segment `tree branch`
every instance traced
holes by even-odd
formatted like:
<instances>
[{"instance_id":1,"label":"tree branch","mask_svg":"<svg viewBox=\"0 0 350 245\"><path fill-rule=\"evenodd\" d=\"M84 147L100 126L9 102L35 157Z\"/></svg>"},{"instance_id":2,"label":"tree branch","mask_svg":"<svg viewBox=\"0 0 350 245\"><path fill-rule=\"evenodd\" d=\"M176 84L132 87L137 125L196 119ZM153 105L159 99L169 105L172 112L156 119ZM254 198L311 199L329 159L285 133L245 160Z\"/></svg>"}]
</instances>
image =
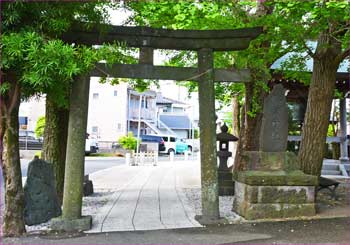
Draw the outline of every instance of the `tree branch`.
<instances>
[{"instance_id":1,"label":"tree branch","mask_svg":"<svg viewBox=\"0 0 350 245\"><path fill-rule=\"evenodd\" d=\"M303 46L306 50L307 54L314 59L316 59L317 58L315 54L310 48L310 47L307 46L305 41L303 41L301 42Z\"/></svg>"},{"instance_id":2,"label":"tree branch","mask_svg":"<svg viewBox=\"0 0 350 245\"><path fill-rule=\"evenodd\" d=\"M350 57L350 47L348 48L339 55L337 57L335 61L339 64L340 63L345 59L348 57Z\"/></svg>"}]
</instances>

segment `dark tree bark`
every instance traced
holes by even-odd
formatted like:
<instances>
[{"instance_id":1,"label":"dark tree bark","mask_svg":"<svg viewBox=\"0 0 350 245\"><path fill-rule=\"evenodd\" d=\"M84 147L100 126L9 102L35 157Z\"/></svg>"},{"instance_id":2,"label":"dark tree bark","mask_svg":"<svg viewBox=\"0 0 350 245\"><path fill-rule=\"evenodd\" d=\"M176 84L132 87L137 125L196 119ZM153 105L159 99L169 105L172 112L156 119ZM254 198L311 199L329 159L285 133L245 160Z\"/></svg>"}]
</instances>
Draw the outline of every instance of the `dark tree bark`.
<instances>
[{"instance_id":1,"label":"dark tree bark","mask_svg":"<svg viewBox=\"0 0 350 245\"><path fill-rule=\"evenodd\" d=\"M244 162L241 154L245 151L258 151L260 146L259 141L260 132L263 113L262 109L264 100L266 93L262 88L257 87L254 80L258 80L267 79L259 76L259 71L255 71L252 68L252 79L249 83L245 83L245 102L241 117L241 121L239 139L234 162L234 171L244 170ZM256 0L257 7L254 16L261 16L268 15L272 14L273 10L273 5L267 5L265 1ZM253 106L253 102L261 106L261 109L256 112L255 116L251 116L247 113L252 110ZM267 53L267 51L271 44L268 40L260 44L260 48L265 48ZM272 64L267 64L265 66L269 68Z\"/></svg>"},{"instance_id":2,"label":"dark tree bark","mask_svg":"<svg viewBox=\"0 0 350 245\"><path fill-rule=\"evenodd\" d=\"M44 131L44 142L42 156L43 159L53 164L56 185L56 189L61 205L63 198L64 178L67 141L68 129L68 121L69 113L68 109L60 107L55 103L55 99L53 95L48 94L46 98L45 128Z\"/></svg>"},{"instance_id":3,"label":"dark tree bark","mask_svg":"<svg viewBox=\"0 0 350 245\"><path fill-rule=\"evenodd\" d=\"M262 110L256 112L255 116L251 116L247 113L252 110L253 102L254 98L259 105L263 105L263 103L266 93L261 89L254 94L254 82L250 82L245 84L246 93L245 96L245 102L241 117L241 126L239 135L239 139L236 153L235 160L234 170L241 170L244 168L242 159L241 158L241 154L245 151L259 151L259 138L262 118L263 114L262 115Z\"/></svg>"},{"instance_id":4,"label":"dark tree bark","mask_svg":"<svg viewBox=\"0 0 350 245\"><path fill-rule=\"evenodd\" d=\"M340 61L338 57L341 53L341 43L331 36L331 35L323 33L319 37L314 59L312 78L309 90L307 107L302 132L302 140L298 156L302 169L305 173L313 175L320 176L322 166L324 151L324 144L326 139L329 122L329 118L336 80L336 74Z\"/></svg>"},{"instance_id":5,"label":"dark tree bark","mask_svg":"<svg viewBox=\"0 0 350 245\"><path fill-rule=\"evenodd\" d=\"M9 81L10 87L6 95L1 95L1 127L0 131L1 141L3 143L1 155L2 153L2 167L5 189L5 208L4 215L3 236L19 236L25 233L25 228L23 212L24 212L24 195L22 185L22 181L19 148L19 138L18 134L19 128L18 115L20 103L20 98L21 94L20 90L20 86L15 75L12 74L7 76L6 81Z\"/></svg>"}]
</instances>

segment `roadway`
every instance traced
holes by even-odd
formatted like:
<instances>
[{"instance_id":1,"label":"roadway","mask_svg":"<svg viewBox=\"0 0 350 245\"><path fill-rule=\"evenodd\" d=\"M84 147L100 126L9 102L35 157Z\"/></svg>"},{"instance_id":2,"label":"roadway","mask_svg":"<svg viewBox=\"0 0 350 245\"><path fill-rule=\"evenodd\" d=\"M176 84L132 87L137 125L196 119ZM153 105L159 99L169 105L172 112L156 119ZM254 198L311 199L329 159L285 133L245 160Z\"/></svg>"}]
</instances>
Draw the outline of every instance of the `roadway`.
<instances>
[{"instance_id":1,"label":"roadway","mask_svg":"<svg viewBox=\"0 0 350 245\"><path fill-rule=\"evenodd\" d=\"M89 174L105 169L125 164L125 158L121 157L86 157L85 160L85 175ZM26 177L27 173L28 165L31 160L32 159L21 159L21 167L22 177ZM167 161L169 160L169 156L167 155L160 155L159 157L159 161ZM182 155L176 155L174 159L176 161L181 160L185 157ZM193 157L197 157L198 153L194 153ZM189 156L190 160L193 156Z\"/></svg>"}]
</instances>

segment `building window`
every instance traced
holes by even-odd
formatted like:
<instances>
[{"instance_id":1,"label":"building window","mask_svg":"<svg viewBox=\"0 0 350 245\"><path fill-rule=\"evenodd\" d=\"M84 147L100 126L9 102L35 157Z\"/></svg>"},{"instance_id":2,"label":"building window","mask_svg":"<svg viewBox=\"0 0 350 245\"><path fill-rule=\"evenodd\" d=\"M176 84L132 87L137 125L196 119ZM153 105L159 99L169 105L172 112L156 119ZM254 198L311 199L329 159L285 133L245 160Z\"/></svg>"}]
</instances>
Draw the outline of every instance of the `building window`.
<instances>
[{"instance_id":1,"label":"building window","mask_svg":"<svg viewBox=\"0 0 350 245\"><path fill-rule=\"evenodd\" d=\"M28 117L19 116L19 125L20 129L27 129L28 123Z\"/></svg>"},{"instance_id":2,"label":"building window","mask_svg":"<svg viewBox=\"0 0 350 245\"><path fill-rule=\"evenodd\" d=\"M98 99L99 97L99 93L93 93L93 99Z\"/></svg>"},{"instance_id":3,"label":"building window","mask_svg":"<svg viewBox=\"0 0 350 245\"><path fill-rule=\"evenodd\" d=\"M144 108L146 108L147 110L148 106L148 100L146 99L142 99L141 103L141 107Z\"/></svg>"},{"instance_id":4,"label":"building window","mask_svg":"<svg viewBox=\"0 0 350 245\"><path fill-rule=\"evenodd\" d=\"M97 133L98 131L98 127L97 126L93 126L92 129L92 133Z\"/></svg>"},{"instance_id":5,"label":"building window","mask_svg":"<svg viewBox=\"0 0 350 245\"><path fill-rule=\"evenodd\" d=\"M114 90L114 96L117 96L118 92L117 94L117 90Z\"/></svg>"},{"instance_id":6,"label":"building window","mask_svg":"<svg viewBox=\"0 0 350 245\"><path fill-rule=\"evenodd\" d=\"M121 131L122 126L121 123L118 123L117 126L117 130L120 131Z\"/></svg>"}]
</instances>

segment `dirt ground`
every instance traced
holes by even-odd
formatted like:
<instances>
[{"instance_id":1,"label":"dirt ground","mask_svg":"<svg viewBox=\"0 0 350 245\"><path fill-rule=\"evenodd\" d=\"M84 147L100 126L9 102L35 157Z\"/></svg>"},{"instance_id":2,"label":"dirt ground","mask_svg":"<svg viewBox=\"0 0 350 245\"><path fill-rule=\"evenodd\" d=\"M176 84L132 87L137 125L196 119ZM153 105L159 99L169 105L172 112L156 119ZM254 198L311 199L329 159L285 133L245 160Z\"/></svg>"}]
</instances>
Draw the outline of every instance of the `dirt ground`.
<instances>
[{"instance_id":1,"label":"dirt ground","mask_svg":"<svg viewBox=\"0 0 350 245\"><path fill-rule=\"evenodd\" d=\"M350 216L350 180L340 180L336 180L341 183L336 190L336 199L332 199L331 192L327 189L323 189L317 193L317 199L316 197L317 207L317 211L318 215L323 216L328 216L332 217L337 216Z\"/></svg>"}]
</instances>

